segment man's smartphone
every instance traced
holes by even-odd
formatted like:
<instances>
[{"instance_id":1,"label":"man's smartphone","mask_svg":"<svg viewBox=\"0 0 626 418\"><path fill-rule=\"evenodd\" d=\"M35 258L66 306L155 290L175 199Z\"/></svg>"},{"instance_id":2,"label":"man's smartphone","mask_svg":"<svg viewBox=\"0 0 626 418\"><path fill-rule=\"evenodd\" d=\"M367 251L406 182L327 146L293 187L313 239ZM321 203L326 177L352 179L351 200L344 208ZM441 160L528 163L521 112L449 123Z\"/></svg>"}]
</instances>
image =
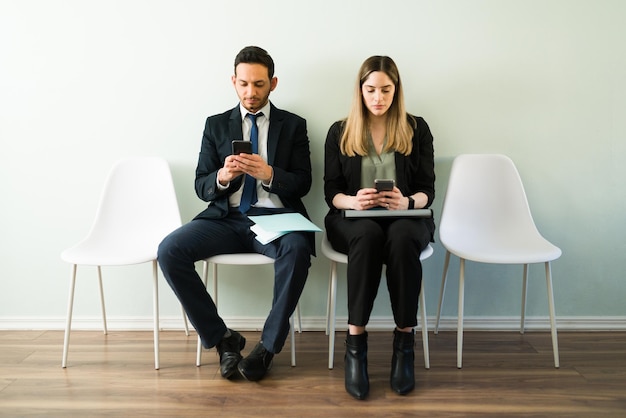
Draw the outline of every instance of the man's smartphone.
<instances>
[{"instance_id":1,"label":"man's smartphone","mask_svg":"<svg viewBox=\"0 0 626 418\"><path fill-rule=\"evenodd\" d=\"M391 179L375 179L374 181L377 192L388 191L392 191L395 185L395 180Z\"/></svg>"},{"instance_id":2,"label":"man's smartphone","mask_svg":"<svg viewBox=\"0 0 626 418\"><path fill-rule=\"evenodd\" d=\"M252 154L252 144L250 141L238 140L233 140L232 143L232 154L234 155L238 155L241 153Z\"/></svg>"}]
</instances>

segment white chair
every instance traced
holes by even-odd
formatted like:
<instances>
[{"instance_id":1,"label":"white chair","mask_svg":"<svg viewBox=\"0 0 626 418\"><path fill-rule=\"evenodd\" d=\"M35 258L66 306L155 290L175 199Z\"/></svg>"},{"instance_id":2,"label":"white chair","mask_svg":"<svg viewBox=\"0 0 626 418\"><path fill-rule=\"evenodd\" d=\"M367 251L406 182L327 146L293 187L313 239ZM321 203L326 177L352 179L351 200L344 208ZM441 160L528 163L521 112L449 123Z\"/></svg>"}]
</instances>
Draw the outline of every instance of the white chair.
<instances>
[{"instance_id":1,"label":"white chair","mask_svg":"<svg viewBox=\"0 0 626 418\"><path fill-rule=\"evenodd\" d=\"M333 249L325 233L321 244L321 252L331 261L330 270L330 277L328 291L327 314L327 319L326 332L329 337L329 361L328 365L329 369L333 369L334 365L335 330L336 324L336 301L337 279L337 263L348 264L348 256ZM429 355L428 334L424 288L424 280L421 281L419 308L421 313L421 323L424 357L425 368L430 369ZM433 254L433 247L429 244L420 255L420 260L425 260Z\"/></svg>"},{"instance_id":2,"label":"white chair","mask_svg":"<svg viewBox=\"0 0 626 418\"><path fill-rule=\"evenodd\" d=\"M546 240L538 231L533 220L520 176L512 160L504 155L467 154L456 157L453 162L439 226L440 241L447 251L444 265L435 330L437 335L443 301L450 255L453 254L460 258L457 340L457 367L462 368L463 320L465 276L465 260L495 264L523 264L523 280L520 333L524 334L525 311L527 288L528 265L532 263L545 263L545 269L554 360L555 368L559 367L558 345L550 261L560 258L561 250Z\"/></svg>"},{"instance_id":3,"label":"white chair","mask_svg":"<svg viewBox=\"0 0 626 418\"><path fill-rule=\"evenodd\" d=\"M101 270L101 266L116 266L137 264L151 262L153 274L153 300L155 369L159 369L159 325L157 249L160 242L165 236L181 225L179 209L168 163L164 159L156 157L134 157L120 160L114 165L107 178L93 225L87 237L76 245L62 252L61 259L72 264L62 362L62 367L66 368L70 335L77 265L89 265L97 267L104 334L107 334L107 329ZM188 325L183 311L185 330L188 336Z\"/></svg>"},{"instance_id":4,"label":"white chair","mask_svg":"<svg viewBox=\"0 0 626 418\"><path fill-rule=\"evenodd\" d=\"M264 255L256 253L237 253L233 254L224 254L213 256L203 260L203 280L206 287L208 284L208 270L209 264L213 265L212 273L213 279L213 292L212 296L215 304L218 305L218 265L255 265L274 264L274 259ZM291 358L291 363L292 367L296 367L295 344L295 330L293 316L290 319ZM200 337L198 337L196 362L196 366L201 367L201 362L202 346ZM295 314L298 318L298 332L302 331L299 303L296 308Z\"/></svg>"}]
</instances>

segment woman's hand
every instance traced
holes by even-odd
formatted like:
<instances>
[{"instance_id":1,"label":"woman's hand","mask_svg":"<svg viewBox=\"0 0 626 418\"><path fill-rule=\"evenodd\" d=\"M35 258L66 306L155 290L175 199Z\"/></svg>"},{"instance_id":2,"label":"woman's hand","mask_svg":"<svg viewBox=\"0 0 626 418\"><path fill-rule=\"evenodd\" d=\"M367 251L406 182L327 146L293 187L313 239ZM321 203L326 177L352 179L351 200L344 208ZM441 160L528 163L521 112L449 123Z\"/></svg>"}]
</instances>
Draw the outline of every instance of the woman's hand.
<instances>
[{"instance_id":1,"label":"woman's hand","mask_svg":"<svg viewBox=\"0 0 626 418\"><path fill-rule=\"evenodd\" d=\"M352 202L351 208L357 210L365 210L370 209L374 207L379 206L379 195L375 188L363 188L358 191Z\"/></svg>"},{"instance_id":2,"label":"woman's hand","mask_svg":"<svg viewBox=\"0 0 626 418\"><path fill-rule=\"evenodd\" d=\"M385 208L389 210L404 210L408 209L409 202L407 197L403 196L402 192L395 186L392 191L383 191L378 194L377 198L377 202L378 206Z\"/></svg>"}]
</instances>

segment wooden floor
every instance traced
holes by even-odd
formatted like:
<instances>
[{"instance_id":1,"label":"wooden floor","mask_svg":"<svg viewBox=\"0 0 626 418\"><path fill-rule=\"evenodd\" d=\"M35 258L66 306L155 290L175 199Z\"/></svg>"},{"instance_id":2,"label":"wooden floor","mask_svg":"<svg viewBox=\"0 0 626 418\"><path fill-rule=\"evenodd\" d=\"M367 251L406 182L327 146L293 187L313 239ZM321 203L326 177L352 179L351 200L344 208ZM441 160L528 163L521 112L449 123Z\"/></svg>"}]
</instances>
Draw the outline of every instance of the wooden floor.
<instances>
[{"instance_id":1,"label":"wooden floor","mask_svg":"<svg viewBox=\"0 0 626 418\"><path fill-rule=\"evenodd\" d=\"M335 370L327 369L327 338L323 332L306 332L296 335L297 367L290 367L289 345L275 359L274 366L267 378L258 383L224 380L219 376L217 355L214 350L203 352L203 367L195 367L196 337L169 330L161 334L161 370L154 370L151 332L112 332L106 336L99 332L73 331L67 370L60 367L63 333L59 331L1 331L0 336L0 416L83 417L106 416L129 417L376 417L411 416L438 417L448 416L626 417L626 333L559 333L561 369L554 369L549 332L533 332L522 335L512 332L465 332L464 369L456 369L456 336L455 332L430 333L431 370L424 370L421 340L416 341L416 390L403 398L389 389L390 333L370 332L369 345L370 397L364 401L353 400L344 390L342 335L338 333ZM244 354L251 349L259 338L259 332L244 332L249 341Z\"/></svg>"}]
</instances>

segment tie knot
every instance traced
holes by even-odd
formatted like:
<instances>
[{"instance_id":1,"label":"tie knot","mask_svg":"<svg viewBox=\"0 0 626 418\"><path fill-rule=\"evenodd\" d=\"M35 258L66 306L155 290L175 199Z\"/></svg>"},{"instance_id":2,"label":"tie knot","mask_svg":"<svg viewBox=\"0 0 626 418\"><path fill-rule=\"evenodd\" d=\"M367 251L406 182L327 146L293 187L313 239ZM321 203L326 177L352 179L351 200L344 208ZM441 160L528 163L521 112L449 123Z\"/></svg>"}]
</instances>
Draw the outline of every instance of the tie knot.
<instances>
[{"instance_id":1,"label":"tie knot","mask_svg":"<svg viewBox=\"0 0 626 418\"><path fill-rule=\"evenodd\" d=\"M248 112L247 117L249 117L253 123L257 123L256 122L257 117L262 116L263 116L263 113L262 112L255 114L249 113Z\"/></svg>"}]
</instances>

